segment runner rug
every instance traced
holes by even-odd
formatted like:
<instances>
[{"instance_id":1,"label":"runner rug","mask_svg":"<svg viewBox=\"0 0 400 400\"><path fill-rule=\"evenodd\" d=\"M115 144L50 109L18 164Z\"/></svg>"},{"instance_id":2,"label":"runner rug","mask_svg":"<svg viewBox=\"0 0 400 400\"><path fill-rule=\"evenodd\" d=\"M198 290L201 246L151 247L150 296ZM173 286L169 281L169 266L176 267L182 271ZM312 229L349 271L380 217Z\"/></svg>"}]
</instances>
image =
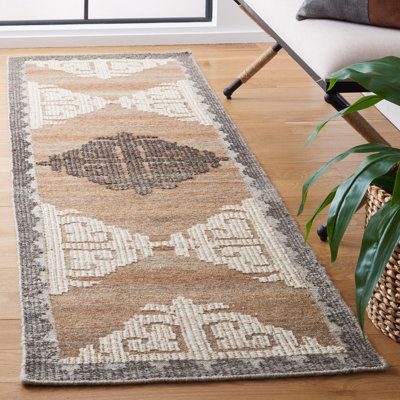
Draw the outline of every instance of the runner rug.
<instances>
[{"instance_id":1,"label":"runner rug","mask_svg":"<svg viewBox=\"0 0 400 400\"><path fill-rule=\"evenodd\" d=\"M104 384L249 378L326 374L383 369L384 363L361 334L355 320L303 239L280 199L202 75L189 53L155 54L22 57L9 59L10 128L12 135L14 179L14 199L18 233L23 315L23 382L35 384Z\"/></svg>"}]
</instances>

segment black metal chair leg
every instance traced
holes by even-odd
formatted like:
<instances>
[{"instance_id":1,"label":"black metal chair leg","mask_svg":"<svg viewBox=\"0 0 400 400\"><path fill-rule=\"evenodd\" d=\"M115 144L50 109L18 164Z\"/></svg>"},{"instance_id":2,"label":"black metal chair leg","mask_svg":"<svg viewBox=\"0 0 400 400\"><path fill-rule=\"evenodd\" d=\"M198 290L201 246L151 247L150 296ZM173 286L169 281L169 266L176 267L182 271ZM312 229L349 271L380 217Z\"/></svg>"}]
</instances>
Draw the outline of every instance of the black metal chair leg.
<instances>
[{"instance_id":1,"label":"black metal chair leg","mask_svg":"<svg viewBox=\"0 0 400 400\"><path fill-rule=\"evenodd\" d=\"M343 117L354 129L370 143L380 143L390 145L366 120L362 115L357 112L355 112ZM341 94L328 92L326 93L324 98L326 102L334 107L338 112L349 106L349 104L346 100Z\"/></svg>"},{"instance_id":2,"label":"black metal chair leg","mask_svg":"<svg viewBox=\"0 0 400 400\"><path fill-rule=\"evenodd\" d=\"M232 95L243 83L239 78L237 79L235 79L228 87L223 90L223 94L225 95L228 100L230 100Z\"/></svg>"},{"instance_id":3,"label":"black metal chair leg","mask_svg":"<svg viewBox=\"0 0 400 400\"><path fill-rule=\"evenodd\" d=\"M279 51L282 47L276 42L273 46L268 49L255 61L242 72L228 87L223 90L223 92L227 99L231 99L232 94L244 83L246 82L253 76L262 68L273 58L274 58Z\"/></svg>"},{"instance_id":4,"label":"black metal chair leg","mask_svg":"<svg viewBox=\"0 0 400 400\"><path fill-rule=\"evenodd\" d=\"M317 228L317 233L321 241L326 242L327 242L328 238L327 231L327 225L323 224Z\"/></svg>"},{"instance_id":5,"label":"black metal chair leg","mask_svg":"<svg viewBox=\"0 0 400 400\"><path fill-rule=\"evenodd\" d=\"M317 229L317 234L321 240L321 241L326 242L328 241L327 226L326 224L321 224ZM364 207L366 204L366 198L364 197L363 201L360 203L357 209L357 211Z\"/></svg>"}]
</instances>

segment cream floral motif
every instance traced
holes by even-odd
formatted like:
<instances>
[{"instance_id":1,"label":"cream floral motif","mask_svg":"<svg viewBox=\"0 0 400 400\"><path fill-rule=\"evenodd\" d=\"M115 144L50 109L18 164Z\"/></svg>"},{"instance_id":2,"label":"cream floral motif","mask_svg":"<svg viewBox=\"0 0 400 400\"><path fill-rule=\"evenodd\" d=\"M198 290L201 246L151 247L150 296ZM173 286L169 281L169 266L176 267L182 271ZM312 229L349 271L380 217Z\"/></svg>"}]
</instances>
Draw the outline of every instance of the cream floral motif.
<instances>
[{"instance_id":1,"label":"cream floral motif","mask_svg":"<svg viewBox=\"0 0 400 400\"><path fill-rule=\"evenodd\" d=\"M133 361L202 360L212 360L244 358L261 358L275 356L287 356L317 354L331 354L345 352L343 346L321 346L315 338L304 336L298 341L292 331L270 325L265 325L253 316L230 311L228 306L221 303L202 304L196 305L192 300L182 297L177 297L171 305L153 304L148 304L142 309L142 313L134 316L124 323L124 329L100 338L95 345L91 344L80 349L78 357L69 357L59 360L63 364L119 363Z\"/></svg>"},{"instance_id":2,"label":"cream floral motif","mask_svg":"<svg viewBox=\"0 0 400 400\"><path fill-rule=\"evenodd\" d=\"M127 109L134 109L144 112L156 113L167 117L176 118L182 121L196 121L204 125L214 125L206 105L199 101L192 83L186 80L181 80L174 83L161 85L147 90L134 91L128 96L123 96L115 100L110 100L100 97L78 93L51 85L42 85L32 81L28 82L30 129L37 129L45 125L63 124L69 119L101 109L111 104L116 104Z\"/></svg>"},{"instance_id":3,"label":"cream floral motif","mask_svg":"<svg viewBox=\"0 0 400 400\"><path fill-rule=\"evenodd\" d=\"M167 59L154 59L132 60L105 59L79 60L76 59L63 61L52 59L53 60L41 61L28 61L27 65L33 65L37 67L58 70L76 75L82 77L104 79L104 80L116 77L123 77L149 69L164 65L171 61Z\"/></svg>"},{"instance_id":4,"label":"cream floral motif","mask_svg":"<svg viewBox=\"0 0 400 400\"><path fill-rule=\"evenodd\" d=\"M280 242L273 227L263 216L255 199L245 199L241 205L223 207L220 213L209 218L205 224L194 225L185 232L172 234L169 241L151 241L149 237L138 233L131 233L125 229L108 225L96 219L87 217L74 210L58 210L51 204L41 204L46 242L46 253L51 294L61 294L68 291L68 286L86 287L99 283L98 278L116 271L117 267L123 267L154 255L154 251L166 248L173 248L177 256L189 257L194 256L205 262L217 265L222 265L245 274L249 274L263 283L281 281L290 287L300 288L305 286L297 265L289 258L283 246Z\"/></svg>"},{"instance_id":5,"label":"cream floral motif","mask_svg":"<svg viewBox=\"0 0 400 400\"><path fill-rule=\"evenodd\" d=\"M240 205L223 207L220 213L208 219L207 223L195 225L188 230L188 236L186 240L182 234L171 235L171 244L177 243L175 250L177 254L189 256L192 249L200 260L218 265L226 265L230 268L248 274L261 274L255 279L266 282L284 281L287 285L297 288L306 287L296 264L288 257L287 252L281 242L278 233L271 223L271 221L267 221L255 199L251 198L243 201Z\"/></svg>"},{"instance_id":6,"label":"cream floral motif","mask_svg":"<svg viewBox=\"0 0 400 400\"><path fill-rule=\"evenodd\" d=\"M120 103L123 108L135 108L141 111L150 112L154 112L164 116L177 118L183 121L197 121L204 125L212 125L213 123L203 103L199 102L195 94L195 89L190 81L186 80L180 80L174 83L163 84L159 86L142 91L138 91L129 96L120 97Z\"/></svg>"},{"instance_id":7,"label":"cream floral motif","mask_svg":"<svg viewBox=\"0 0 400 400\"><path fill-rule=\"evenodd\" d=\"M73 210L57 211L54 206L47 204L41 204L43 220L47 263L49 276L50 294L60 294L68 291L68 286L85 287L97 284L96 277L102 277L115 271L118 267L125 266L152 255L152 248L147 236L132 235L126 230L107 225L96 219L88 218Z\"/></svg>"},{"instance_id":8,"label":"cream floral motif","mask_svg":"<svg viewBox=\"0 0 400 400\"><path fill-rule=\"evenodd\" d=\"M75 93L68 90L49 85L39 85L38 83L30 81L27 88L29 103L29 109L30 125L31 129L37 129L45 125L63 124L66 120L104 108L107 104L107 101L101 97L95 96L91 96L80 93Z\"/></svg>"}]
</instances>

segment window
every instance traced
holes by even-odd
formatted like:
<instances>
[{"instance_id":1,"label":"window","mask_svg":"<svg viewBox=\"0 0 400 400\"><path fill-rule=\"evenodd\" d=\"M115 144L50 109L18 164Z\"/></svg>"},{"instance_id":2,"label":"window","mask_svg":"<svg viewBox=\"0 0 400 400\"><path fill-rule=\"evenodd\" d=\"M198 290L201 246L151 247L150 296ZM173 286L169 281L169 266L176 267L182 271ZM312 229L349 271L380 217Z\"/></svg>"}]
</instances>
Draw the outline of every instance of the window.
<instances>
[{"instance_id":1,"label":"window","mask_svg":"<svg viewBox=\"0 0 400 400\"><path fill-rule=\"evenodd\" d=\"M127 0L12 0L0 0L0 25L61 24L119 23L170 22L193 22L210 21L212 17L212 0Z\"/></svg>"}]
</instances>

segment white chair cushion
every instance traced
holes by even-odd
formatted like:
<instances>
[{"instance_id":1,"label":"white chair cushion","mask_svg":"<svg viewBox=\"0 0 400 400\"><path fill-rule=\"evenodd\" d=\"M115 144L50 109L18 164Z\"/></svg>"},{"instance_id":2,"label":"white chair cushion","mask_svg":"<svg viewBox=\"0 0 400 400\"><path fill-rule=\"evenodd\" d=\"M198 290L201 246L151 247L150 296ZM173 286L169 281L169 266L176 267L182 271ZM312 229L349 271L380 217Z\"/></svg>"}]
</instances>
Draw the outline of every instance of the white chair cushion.
<instances>
[{"instance_id":1,"label":"white chair cushion","mask_svg":"<svg viewBox=\"0 0 400 400\"><path fill-rule=\"evenodd\" d=\"M304 0L244 0L248 6L265 21L268 26L321 78L325 79L333 72L353 63L392 55L400 57L400 30L324 19L309 19L301 21L296 21L296 14Z\"/></svg>"}]
</instances>

